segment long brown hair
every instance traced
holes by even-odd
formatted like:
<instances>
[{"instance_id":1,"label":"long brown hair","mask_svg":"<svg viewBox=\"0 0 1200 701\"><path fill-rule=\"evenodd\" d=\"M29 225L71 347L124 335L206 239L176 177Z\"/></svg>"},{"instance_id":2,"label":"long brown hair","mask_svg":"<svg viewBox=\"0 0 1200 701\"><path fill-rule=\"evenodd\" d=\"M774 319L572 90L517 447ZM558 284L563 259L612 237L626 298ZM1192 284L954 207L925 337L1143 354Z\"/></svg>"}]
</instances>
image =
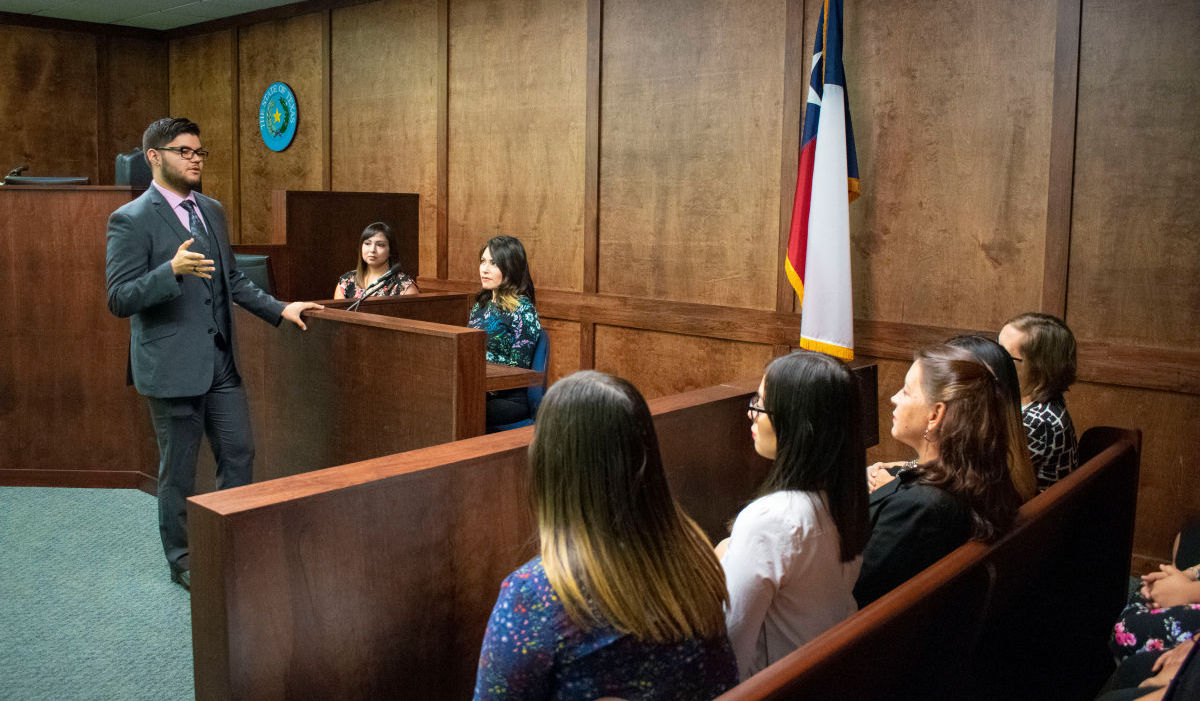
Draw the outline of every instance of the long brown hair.
<instances>
[{"instance_id":1,"label":"long brown hair","mask_svg":"<svg viewBox=\"0 0 1200 701\"><path fill-rule=\"evenodd\" d=\"M972 537L989 542L1001 536L1012 526L1021 500L1009 475L1009 426L1007 414L1010 409L1007 391L992 370L970 351L945 344L920 349L914 358L922 368L922 388L930 404L942 403L946 406L941 422L927 438L937 443L939 458L921 466L922 482L944 489L962 499L971 511Z\"/></svg>"},{"instance_id":2,"label":"long brown hair","mask_svg":"<svg viewBox=\"0 0 1200 701\"><path fill-rule=\"evenodd\" d=\"M858 384L849 367L832 356L810 351L797 351L772 361L765 372L763 404L777 438L776 458L760 491L762 495L784 490L820 492L838 531L841 561L848 562L862 553L870 534L864 448Z\"/></svg>"},{"instance_id":3,"label":"long brown hair","mask_svg":"<svg viewBox=\"0 0 1200 701\"><path fill-rule=\"evenodd\" d=\"M389 244L389 255L387 263L388 269L399 261L399 253L397 249L393 231L389 225L381 221L369 224L361 233L357 267L356 266L355 284L359 287L367 287L364 283L368 272L366 263L362 256L362 244L377 234L383 234Z\"/></svg>"},{"instance_id":4,"label":"long brown hair","mask_svg":"<svg viewBox=\"0 0 1200 701\"><path fill-rule=\"evenodd\" d=\"M538 523L542 560L547 577L572 620L584 629L606 625L639 638L661 642L725 635L723 604L728 599L723 572L705 535L672 498L662 466L656 434L647 405L636 389L625 380L593 371L580 371L555 383L546 394L538 413L533 441L530 447L531 487Z\"/></svg>"}]
</instances>

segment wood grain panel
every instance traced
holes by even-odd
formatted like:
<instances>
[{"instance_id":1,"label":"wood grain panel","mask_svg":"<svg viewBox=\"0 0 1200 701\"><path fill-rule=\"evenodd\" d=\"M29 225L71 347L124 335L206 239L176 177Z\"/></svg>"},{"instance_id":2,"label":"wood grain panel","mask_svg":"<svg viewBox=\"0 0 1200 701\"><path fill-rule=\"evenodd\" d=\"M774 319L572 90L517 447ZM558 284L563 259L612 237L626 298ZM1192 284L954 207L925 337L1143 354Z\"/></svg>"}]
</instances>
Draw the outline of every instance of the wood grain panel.
<instances>
[{"instance_id":1,"label":"wood grain panel","mask_svg":"<svg viewBox=\"0 0 1200 701\"><path fill-rule=\"evenodd\" d=\"M623 377L630 381L648 398L668 395L739 379L759 377L772 356L772 346L765 344L734 342L696 336L646 331L597 324L595 332L596 354L596 369Z\"/></svg>"},{"instance_id":2,"label":"wood grain panel","mask_svg":"<svg viewBox=\"0 0 1200 701\"><path fill-rule=\"evenodd\" d=\"M0 26L0 103L3 107L3 124L0 128L0 172L5 173L19 165L28 165L27 176L88 176L92 184L98 184L99 172L97 160L97 38L90 34L12 26Z\"/></svg>"},{"instance_id":3,"label":"wood grain panel","mask_svg":"<svg viewBox=\"0 0 1200 701\"><path fill-rule=\"evenodd\" d=\"M541 317L542 328L550 335L551 352L547 370L547 385L552 384L559 379L581 369L579 350L581 339L581 325L577 322Z\"/></svg>"},{"instance_id":4,"label":"wood grain panel","mask_svg":"<svg viewBox=\"0 0 1200 701\"><path fill-rule=\"evenodd\" d=\"M904 0L847 7L844 57L864 195L851 206L852 258L856 315L880 321L991 329L1015 313L1037 308L1041 300L1053 89L1056 4L1042 0L941 3L930 0ZM817 17L819 3L808 0L808 17Z\"/></svg>"},{"instance_id":5,"label":"wood grain panel","mask_svg":"<svg viewBox=\"0 0 1200 701\"><path fill-rule=\"evenodd\" d=\"M170 115L190 118L200 126L202 143L212 153L204 165L203 186L205 193L221 201L226 209L232 243L242 242L240 223L240 195L237 185L237 129L233 119L236 94L236 73L235 58L236 36L231 30L172 39L170 46Z\"/></svg>"},{"instance_id":6,"label":"wood grain panel","mask_svg":"<svg viewBox=\"0 0 1200 701\"><path fill-rule=\"evenodd\" d=\"M114 38L106 37L99 42L103 58L99 66L98 116L101 126L98 130L97 158L100 184L113 184L115 174L115 156L141 145L142 134L149 123L169 113L169 91L168 46L165 41L124 37ZM135 91L128 86L139 86Z\"/></svg>"},{"instance_id":7,"label":"wood grain panel","mask_svg":"<svg viewBox=\"0 0 1200 701\"><path fill-rule=\"evenodd\" d=\"M123 480L114 473L125 473L127 487L136 483L138 471L156 475L157 449L145 402L125 382L129 343L129 321L114 317L105 306L105 223L111 212L134 197L128 189L33 189L0 187L0 289L11 302L0 316L0 465L8 481L10 470L35 471L63 478L53 483L94 486ZM29 303L31 282L43 279L47 270L60 270L66 249L82 263L55 275L55 293ZM65 471L102 473L93 478L64 475Z\"/></svg>"},{"instance_id":8,"label":"wood grain panel","mask_svg":"<svg viewBox=\"0 0 1200 701\"><path fill-rule=\"evenodd\" d=\"M1200 82L1195 78L1200 72L1200 15L1195 2L1162 0L1132 4L1109 0L1089 0L1083 3L1075 184L1067 320L1081 338L1179 348L1195 348L1200 341L1200 198L1195 187L1200 175Z\"/></svg>"},{"instance_id":9,"label":"wood grain panel","mask_svg":"<svg viewBox=\"0 0 1200 701\"><path fill-rule=\"evenodd\" d=\"M324 149L326 128L321 100L325 70L323 46L326 36L323 13L316 12L290 18L243 27L239 31L239 140L242 243L265 243L270 240L269 223L274 212L270 194L274 190L322 190L327 156ZM272 152L262 141L257 120L262 93L275 81L286 82L296 95L299 114L295 139L284 152Z\"/></svg>"},{"instance_id":10,"label":"wood grain panel","mask_svg":"<svg viewBox=\"0 0 1200 701\"><path fill-rule=\"evenodd\" d=\"M431 272L437 269L436 217L437 213L437 0L408 0L368 4L332 11L332 189L371 192L400 192L420 194L420 268Z\"/></svg>"},{"instance_id":11,"label":"wood grain panel","mask_svg":"<svg viewBox=\"0 0 1200 701\"><path fill-rule=\"evenodd\" d=\"M587 41L587 0L529 0L520 4L498 0L469 0L451 3L449 10L449 196L448 248L450 277L475 280L478 249L491 235L506 234L520 238L526 247L536 287L582 290L584 244Z\"/></svg>"},{"instance_id":12,"label":"wood grain panel","mask_svg":"<svg viewBox=\"0 0 1200 701\"><path fill-rule=\"evenodd\" d=\"M624 0L604 3L600 134L599 291L759 309L775 309L776 299L782 128L783 115L785 2L744 3L733 0L673 0L650 3Z\"/></svg>"},{"instance_id":13,"label":"wood grain panel","mask_svg":"<svg viewBox=\"0 0 1200 701\"><path fill-rule=\"evenodd\" d=\"M1142 453L1134 552L1140 555L1169 560L1172 539L1187 518L1200 515L1200 472L1197 468L1196 447L1200 445L1200 397L1169 392L1079 383L1065 396L1078 434L1095 425L1103 425L1138 428L1143 431Z\"/></svg>"}]
</instances>

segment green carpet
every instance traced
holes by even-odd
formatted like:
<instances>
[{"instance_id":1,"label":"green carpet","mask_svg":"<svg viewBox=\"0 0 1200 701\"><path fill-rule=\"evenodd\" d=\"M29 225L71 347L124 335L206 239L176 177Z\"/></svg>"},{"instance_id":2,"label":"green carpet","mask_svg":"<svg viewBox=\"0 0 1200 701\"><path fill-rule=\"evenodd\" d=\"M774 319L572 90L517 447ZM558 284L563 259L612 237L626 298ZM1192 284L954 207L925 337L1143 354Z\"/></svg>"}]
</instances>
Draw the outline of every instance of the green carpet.
<instances>
[{"instance_id":1,"label":"green carpet","mask_svg":"<svg viewBox=\"0 0 1200 701\"><path fill-rule=\"evenodd\" d=\"M171 582L158 535L156 498L137 490L0 487L0 699L15 701L49 699L189 699L194 697L189 593Z\"/></svg>"}]
</instances>

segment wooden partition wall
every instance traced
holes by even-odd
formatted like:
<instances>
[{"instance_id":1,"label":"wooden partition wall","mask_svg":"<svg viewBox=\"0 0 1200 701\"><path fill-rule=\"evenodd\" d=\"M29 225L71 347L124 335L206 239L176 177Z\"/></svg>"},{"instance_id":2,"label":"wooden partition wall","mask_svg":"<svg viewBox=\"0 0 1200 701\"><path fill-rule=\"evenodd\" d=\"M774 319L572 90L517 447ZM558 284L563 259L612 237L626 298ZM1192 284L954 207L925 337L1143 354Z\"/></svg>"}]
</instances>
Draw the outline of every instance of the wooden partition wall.
<instances>
[{"instance_id":1,"label":"wooden partition wall","mask_svg":"<svg viewBox=\"0 0 1200 701\"><path fill-rule=\"evenodd\" d=\"M157 462L157 452L146 404L126 382L130 324L108 312L105 294L105 222L111 212L140 194L123 187L45 188L4 186L0 188L0 281L8 301L0 315L0 478L6 484L108 487L138 487L147 484Z\"/></svg>"},{"instance_id":2,"label":"wooden partition wall","mask_svg":"<svg viewBox=\"0 0 1200 701\"><path fill-rule=\"evenodd\" d=\"M306 314L307 332L285 322L276 330L239 307L234 313L238 331L238 367L248 396L255 439L255 481L262 481L483 434L487 380L484 359L484 333L471 328L327 308ZM211 491L215 470L207 469L208 452L197 474L197 491ZM424 306L415 298L406 307ZM462 298L450 298L460 308Z\"/></svg>"},{"instance_id":3,"label":"wooden partition wall","mask_svg":"<svg viewBox=\"0 0 1200 701\"><path fill-rule=\"evenodd\" d=\"M359 699L392 697L444 699L469 697L485 624L502 578L534 554L536 538L526 486L526 451L533 429L525 428L197 497L189 505L192 551L193 640L197 699L286 698L301 693L308 697ZM757 382L710 388L650 402L665 464L675 497L714 539L728 534L728 522L759 485L769 463L755 455L746 434L745 405Z\"/></svg>"}]
</instances>

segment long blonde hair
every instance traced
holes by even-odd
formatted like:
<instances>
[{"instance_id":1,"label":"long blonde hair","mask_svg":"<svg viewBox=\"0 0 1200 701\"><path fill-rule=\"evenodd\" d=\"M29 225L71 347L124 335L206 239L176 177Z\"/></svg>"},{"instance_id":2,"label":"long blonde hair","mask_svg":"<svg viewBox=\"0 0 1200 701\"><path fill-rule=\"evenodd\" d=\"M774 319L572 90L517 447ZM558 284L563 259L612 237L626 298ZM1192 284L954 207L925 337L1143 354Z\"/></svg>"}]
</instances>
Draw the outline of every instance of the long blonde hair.
<instances>
[{"instance_id":1,"label":"long blonde hair","mask_svg":"<svg viewBox=\"0 0 1200 701\"><path fill-rule=\"evenodd\" d=\"M726 633L722 606L728 599L723 572L704 533L672 498L662 466L656 435L646 402L628 381L593 371L581 371L554 383L540 407L530 453L531 479L545 572L571 619L584 630L606 625L645 640L664 642L696 638L714 638Z\"/></svg>"}]
</instances>

